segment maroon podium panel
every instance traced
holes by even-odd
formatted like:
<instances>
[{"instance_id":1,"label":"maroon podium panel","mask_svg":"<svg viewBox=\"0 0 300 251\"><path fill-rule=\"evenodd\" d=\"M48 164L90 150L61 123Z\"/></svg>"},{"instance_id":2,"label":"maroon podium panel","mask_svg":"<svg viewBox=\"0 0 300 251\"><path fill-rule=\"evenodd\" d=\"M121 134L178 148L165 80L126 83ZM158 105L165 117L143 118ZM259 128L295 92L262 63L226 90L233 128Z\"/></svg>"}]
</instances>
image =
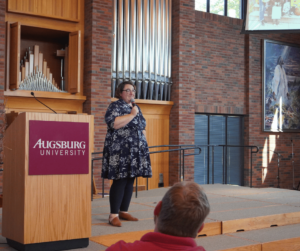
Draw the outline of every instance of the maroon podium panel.
<instances>
[{"instance_id":1,"label":"maroon podium panel","mask_svg":"<svg viewBox=\"0 0 300 251\"><path fill-rule=\"evenodd\" d=\"M40 175L83 174L89 174L89 124L80 122L65 122L29 120L29 175Z\"/></svg>"}]
</instances>

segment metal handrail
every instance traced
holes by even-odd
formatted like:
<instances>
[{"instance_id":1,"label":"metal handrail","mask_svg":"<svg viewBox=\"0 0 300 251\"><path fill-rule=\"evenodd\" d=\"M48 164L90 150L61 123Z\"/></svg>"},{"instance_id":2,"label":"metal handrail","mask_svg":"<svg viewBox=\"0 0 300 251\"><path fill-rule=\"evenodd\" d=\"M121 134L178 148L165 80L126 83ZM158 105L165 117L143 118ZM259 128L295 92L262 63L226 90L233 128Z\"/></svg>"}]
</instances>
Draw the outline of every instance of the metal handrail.
<instances>
[{"instance_id":1,"label":"metal handrail","mask_svg":"<svg viewBox=\"0 0 300 251\"><path fill-rule=\"evenodd\" d=\"M250 167L250 189L252 186L252 155L253 153L257 153L259 151L259 147L258 146L244 145L199 145L197 146L204 147L212 147L212 184L214 184L214 147L222 147L223 149L223 155L225 155L224 152L225 147L241 147L246 148L246 147L251 149ZM227 168L224 167L225 162L223 162L223 183L224 183L227 172ZM256 151L253 151L254 148L256 148ZM209 181L209 177L208 175L208 179Z\"/></svg>"},{"instance_id":2,"label":"metal handrail","mask_svg":"<svg viewBox=\"0 0 300 251\"><path fill-rule=\"evenodd\" d=\"M95 154L102 154L104 152L93 152L92 155Z\"/></svg>"},{"instance_id":3,"label":"metal handrail","mask_svg":"<svg viewBox=\"0 0 300 251\"><path fill-rule=\"evenodd\" d=\"M191 145L162 145L158 146L152 146L147 148L169 147L180 147L176 149L173 149L159 151L149 152L149 154L156 153L170 152L175 151L179 151L180 153L180 160L179 164L180 180L183 181L184 179L185 170L185 166L184 157L187 156L194 155L198 155L201 153L201 149L199 146ZM193 149L198 149L199 151L199 153L189 154L185 154L185 150L191 150ZM183 152L182 154L183 162L181 165L181 151ZM148 189L148 177L147 179L147 191ZM136 198L137 196L137 189L136 191ZM185 148L181 148L184 146L186 146Z\"/></svg>"},{"instance_id":4,"label":"metal handrail","mask_svg":"<svg viewBox=\"0 0 300 251\"><path fill-rule=\"evenodd\" d=\"M91 165L91 199L93 202L93 166L94 160L101 160L104 158L102 157L98 157L96 158L92 158ZM103 152L96 152L92 153L92 155L99 154L103 154ZM103 182L103 192L104 190L104 180ZM103 196L104 198L104 195Z\"/></svg>"},{"instance_id":5,"label":"metal handrail","mask_svg":"<svg viewBox=\"0 0 300 251\"><path fill-rule=\"evenodd\" d=\"M149 149L153 148L166 147L180 147L178 148L159 151L149 152L149 154L160 153L178 151L180 152L180 159L179 164L180 178L182 182L184 180L185 166L185 156L198 155L202 152L201 147L212 147L212 179L212 183L214 183L214 148L217 147L222 147L223 149L223 155L224 153L224 149L228 147L241 147L246 148L246 147L251 149L250 171L250 187L252 187L252 172L253 170L252 165L253 153L257 153L260 149L256 146L241 145L161 145L157 146L152 146L148 147ZM92 158L92 166L91 177L92 183L91 187L92 195L92 201L93 199L93 161L96 160L102 160L103 158L104 157L100 157L96 158ZM187 150L191 150L194 149L198 149L200 153L185 154L186 149ZM224 184L226 173L225 162L223 162L223 182ZM104 177L102 180L102 197L104 197ZM91 154L93 155L97 154L101 154L104 152L95 152ZM137 196L137 191L138 193L137 184L137 178L136 181L136 198ZM147 191L148 189L148 177L147 179ZM256 152L252 150L256 148ZM182 155L182 161L181 158L181 153Z\"/></svg>"},{"instance_id":6,"label":"metal handrail","mask_svg":"<svg viewBox=\"0 0 300 251\"><path fill-rule=\"evenodd\" d=\"M205 146L203 147L212 147L212 161L213 159L212 166L212 182L214 185L214 147L218 146L220 145L212 145L208 144L210 145L196 145L200 147L201 147ZM209 180L209 171L208 173L208 182Z\"/></svg>"},{"instance_id":7,"label":"metal handrail","mask_svg":"<svg viewBox=\"0 0 300 251\"><path fill-rule=\"evenodd\" d=\"M152 146L147 148L151 148L166 147L180 147L176 149L163 150L161 151L149 152L149 154L154 153L168 152L175 151L180 151L180 159L179 164L180 176L180 180L183 181L184 179L184 175L185 165L184 158L185 156L198 155L201 153L201 149L199 146L195 145L186 145L180 144L182 145L168 145ZM199 151L199 153L187 154L185 154L185 150L191 150L193 149L198 149ZM183 160L182 162L181 160L181 151L183 151L183 152L182 156ZM184 146L185 146L185 148L181 148ZM148 186L147 189L148 191ZM181 161L182 163L181 165ZM148 180L147 181L148 183Z\"/></svg>"},{"instance_id":8,"label":"metal handrail","mask_svg":"<svg viewBox=\"0 0 300 251\"><path fill-rule=\"evenodd\" d=\"M280 176L279 178L280 171L279 173L280 169L279 167L280 157L283 157L281 154L272 150L269 151L271 151L277 155L277 162L278 166L277 175L277 181L278 185L277 183L277 188L280 188Z\"/></svg>"},{"instance_id":9,"label":"metal handrail","mask_svg":"<svg viewBox=\"0 0 300 251\"><path fill-rule=\"evenodd\" d=\"M180 176L183 170L183 181L184 179L184 167L185 169L184 162L184 156L197 155L198 155L201 153L201 149L199 146L193 145L189 145L188 146L189 147L181 148L188 145L159 145L160 146L151 146L147 148L151 148L168 147L180 147L176 149L171 149L159 151L149 152L149 154L160 153L168 152L179 151L180 153L180 160L181 158L181 152L183 152L183 166L181 169L181 160L180 163ZM104 157L100 157L96 158L92 158L91 175L91 192L92 190L91 198L92 196L91 200L93 201L93 166L94 160L102 160L103 158ZM200 153L186 154L185 153L186 150L191 150L194 149L198 149ZM102 199L104 196L104 178L102 178ZM104 152L95 152L91 154L93 155L97 154L101 154ZM137 178L136 181L136 198L137 196L137 190L138 192L137 185ZM147 179L147 191L148 189L148 177Z\"/></svg>"},{"instance_id":10,"label":"metal handrail","mask_svg":"<svg viewBox=\"0 0 300 251\"><path fill-rule=\"evenodd\" d=\"M257 146L241 145L243 146L233 145L218 145L224 148L224 147L228 148L226 147L242 147L246 148L246 147L251 149L250 167L250 188L252 188L252 169L253 171L252 166L252 154L254 153L258 153L259 151L259 147ZM253 148L256 148L256 151L252 151Z\"/></svg>"}]
</instances>

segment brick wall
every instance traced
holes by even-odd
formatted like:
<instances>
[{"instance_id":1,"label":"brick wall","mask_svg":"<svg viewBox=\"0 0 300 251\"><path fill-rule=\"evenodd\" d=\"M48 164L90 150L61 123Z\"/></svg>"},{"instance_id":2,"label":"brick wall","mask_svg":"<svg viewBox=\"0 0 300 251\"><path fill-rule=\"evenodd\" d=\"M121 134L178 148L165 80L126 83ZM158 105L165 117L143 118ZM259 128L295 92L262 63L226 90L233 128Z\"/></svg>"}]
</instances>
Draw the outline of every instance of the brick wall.
<instances>
[{"instance_id":1,"label":"brick wall","mask_svg":"<svg viewBox=\"0 0 300 251\"><path fill-rule=\"evenodd\" d=\"M111 101L110 92L111 94L111 58L113 15L113 1L109 0L87 0L85 3L85 39L84 86L84 93L87 97L87 100L84 104L84 112L94 115L94 140L95 152L103 151L103 146L106 133L106 125L104 120L104 116L107 108ZM102 189L101 168L101 161L97 162L94 167L94 175L98 189ZM106 187L110 184L106 179Z\"/></svg>"},{"instance_id":2,"label":"brick wall","mask_svg":"<svg viewBox=\"0 0 300 251\"><path fill-rule=\"evenodd\" d=\"M299 167L300 161L300 137L299 133L274 133L262 132L262 51L263 39L267 39L295 44L300 44L300 34L265 34L263 35L249 35L249 55L248 59L249 69L249 95L248 99L249 105L249 126L247 127L249 138L249 144L261 146L262 148L259 154L255 155L253 162L254 173L253 180L253 184L256 186L272 186L277 187L277 182L278 160L277 155L271 152L270 150L278 152L282 155L282 160L280 157L279 168L280 187L285 188L292 188L292 144L291 139L293 139L295 158L294 157L295 171L295 184L300 181L300 171ZM263 176L264 172L266 172L266 177Z\"/></svg>"},{"instance_id":3,"label":"brick wall","mask_svg":"<svg viewBox=\"0 0 300 251\"><path fill-rule=\"evenodd\" d=\"M253 145L261 147L259 153L253 155L253 186L260 187L267 187L272 186L277 187L277 176L278 168L277 155L271 153L271 149L280 153L283 157L280 161L280 169L279 173L280 181L280 187L285 188L292 188L292 151L291 140L293 138L295 158L295 185L297 185L300 179L300 169L296 167L300 162L300 157L298 156L300 144L300 138L298 133L272 133L262 132L262 39L269 39L284 42L300 44L300 35L294 34L241 35L242 20L225 17L212 14L196 11L195 26L196 30L195 43L196 50L195 61L195 112L202 113L233 114L245 115L244 120L245 131L244 133L245 145ZM250 152L245 149L245 167L244 171L245 175L245 185L249 185Z\"/></svg>"},{"instance_id":4,"label":"brick wall","mask_svg":"<svg viewBox=\"0 0 300 251\"><path fill-rule=\"evenodd\" d=\"M194 0L176 0L172 2L172 78L173 82L171 100L174 101L174 105L171 111L170 120L170 144L178 145L179 144L194 144L194 121L195 77L194 67L195 63L195 21ZM179 157L178 152L170 154L170 176L169 180L170 184L179 181L179 171L178 167ZM185 158L185 180L193 180L194 171L193 164L193 156Z\"/></svg>"},{"instance_id":5,"label":"brick wall","mask_svg":"<svg viewBox=\"0 0 300 251\"><path fill-rule=\"evenodd\" d=\"M246 102L245 89L245 62L244 53L245 47L244 40L244 36L240 35L242 20L196 11L196 27L195 47L196 51L195 68L195 80L196 84L195 105L195 111L201 113L246 114L245 104Z\"/></svg>"}]
</instances>

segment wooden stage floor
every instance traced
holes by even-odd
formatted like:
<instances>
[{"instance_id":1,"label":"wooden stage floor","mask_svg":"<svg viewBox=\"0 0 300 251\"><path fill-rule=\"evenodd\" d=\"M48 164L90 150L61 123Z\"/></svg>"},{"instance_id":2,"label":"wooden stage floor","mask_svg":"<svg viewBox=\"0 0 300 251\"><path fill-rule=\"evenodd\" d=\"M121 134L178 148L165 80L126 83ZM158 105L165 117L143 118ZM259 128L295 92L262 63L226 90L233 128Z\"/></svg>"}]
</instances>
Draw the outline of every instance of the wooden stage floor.
<instances>
[{"instance_id":1,"label":"wooden stage floor","mask_svg":"<svg viewBox=\"0 0 300 251\"><path fill-rule=\"evenodd\" d=\"M272 251L284 250L289 251L300 250L300 191L272 188L253 188L216 184L214 185L203 185L211 206L211 211L206 220L204 229L196 240L198 244L203 246L207 251L224 250L229 251ZM154 226L153 219L153 211L157 203L169 188L160 188L158 189L138 192L138 198L135 198L135 192L129 209L130 213L139 218L139 222L130 222L122 221L122 227L113 227L108 224L109 208L109 198L96 198L92 203L92 236L88 247L80 250L89 251L99 251L104 250L109 246L118 241L123 240L127 242L132 242L139 239L143 235L148 232L153 231ZM3 243L7 241L0 235L0 250L14 250Z\"/></svg>"}]
</instances>

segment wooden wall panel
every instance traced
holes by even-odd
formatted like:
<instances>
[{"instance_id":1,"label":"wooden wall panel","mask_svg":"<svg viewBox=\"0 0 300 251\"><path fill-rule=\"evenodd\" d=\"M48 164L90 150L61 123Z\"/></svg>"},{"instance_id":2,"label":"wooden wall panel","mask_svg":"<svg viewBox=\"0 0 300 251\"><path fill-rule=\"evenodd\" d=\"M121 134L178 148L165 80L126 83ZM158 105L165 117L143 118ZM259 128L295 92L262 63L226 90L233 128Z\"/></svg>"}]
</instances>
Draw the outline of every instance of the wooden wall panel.
<instances>
[{"instance_id":1,"label":"wooden wall panel","mask_svg":"<svg viewBox=\"0 0 300 251\"><path fill-rule=\"evenodd\" d=\"M10 88L13 89L17 89L19 86L19 77L18 79L19 74L18 74L20 67L19 68L20 62L20 34L21 30L20 25L17 21L17 23L11 24L10 25L11 42L9 47L10 51L10 65L9 70Z\"/></svg>"},{"instance_id":2,"label":"wooden wall panel","mask_svg":"<svg viewBox=\"0 0 300 251\"><path fill-rule=\"evenodd\" d=\"M8 97L6 97L7 102L6 105L6 113L13 112L11 111L20 112L24 112L29 111L36 112L51 113L51 110L44 106L33 98ZM82 105L84 101L85 100L73 100L51 99L39 98L39 100L45 104L58 113L60 113L77 112L78 114L82 113Z\"/></svg>"},{"instance_id":3,"label":"wooden wall panel","mask_svg":"<svg viewBox=\"0 0 300 251\"><path fill-rule=\"evenodd\" d=\"M8 7L7 5L8 12L20 13L30 15L42 16L52 18L78 22L80 18L79 15L79 0L8 0Z\"/></svg>"},{"instance_id":4,"label":"wooden wall panel","mask_svg":"<svg viewBox=\"0 0 300 251\"><path fill-rule=\"evenodd\" d=\"M147 125L146 128L146 133L147 141L149 146L169 145L169 116L171 108L172 108L173 102L167 102L160 104L155 104L156 101L140 100L135 100L141 109L144 117L145 117ZM159 178L159 174L162 173L164 180L164 186L169 186L169 153L168 152L164 153L160 153L150 154L152 169L153 177L148 179L148 188L153 189L158 188ZM167 146L162 148L150 148L150 152L168 150ZM138 185L146 185L146 178L138 178Z\"/></svg>"},{"instance_id":5,"label":"wooden wall panel","mask_svg":"<svg viewBox=\"0 0 300 251\"><path fill-rule=\"evenodd\" d=\"M78 113L82 113L82 105L86 98L85 96L77 95L72 95L69 93L44 92L40 91L34 91L35 96L42 102L58 113L65 113L75 111ZM23 112L27 111L51 113L51 110L44 106L31 96L31 91L23 91L18 90L13 92L4 92L6 103L6 113L9 113L13 111L18 112Z\"/></svg>"},{"instance_id":6,"label":"wooden wall panel","mask_svg":"<svg viewBox=\"0 0 300 251\"><path fill-rule=\"evenodd\" d=\"M81 62L80 63L81 54L80 56L81 48L80 42L81 40L81 33L80 31L76 31L69 34L69 46L68 51L69 49L68 68L68 92L72 93L72 94L80 92L80 68Z\"/></svg>"}]
</instances>

